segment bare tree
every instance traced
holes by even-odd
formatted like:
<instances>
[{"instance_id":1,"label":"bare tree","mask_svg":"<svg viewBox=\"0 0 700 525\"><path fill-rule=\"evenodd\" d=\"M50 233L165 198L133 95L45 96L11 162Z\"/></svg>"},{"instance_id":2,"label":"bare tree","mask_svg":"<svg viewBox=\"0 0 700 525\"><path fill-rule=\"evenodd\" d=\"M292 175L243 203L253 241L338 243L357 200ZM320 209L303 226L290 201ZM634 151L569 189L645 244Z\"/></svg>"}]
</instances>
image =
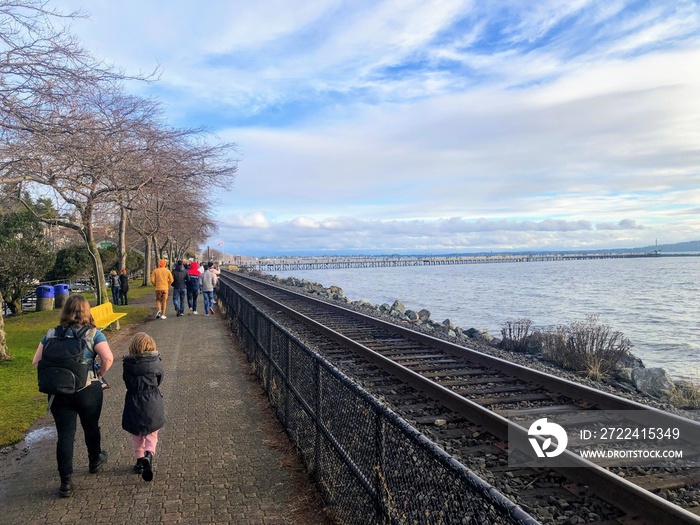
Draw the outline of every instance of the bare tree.
<instances>
[{"instance_id":1,"label":"bare tree","mask_svg":"<svg viewBox=\"0 0 700 525\"><path fill-rule=\"evenodd\" d=\"M19 159L8 172L16 171L23 180L22 185L30 185L37 191L48 191L55 199L61 214L58 218L39 217L49 224L54 224L77 231L82 236L92 259L98 304L106 300L104 273L94 234L94 220L97 213L116 209L115 202L121 193L137 191L148 182L129 177L129 168L134 155L147 150L148 146L133 132L139 122L155 118L158 106L150 100L125 95L119 87L107 85L98 90L74 93L73 97L55 108L54 125L60 131L29 134L22 143L7 149Z\"/></svg>"},{"instance_id":2,"label":"bare tree","mask_svg":"<svg viewBox=\"0 0 700 525\"><path fill-rule=\"evenodd\" d=\"M147 155L141 159L145 167L142 177L148 174L149 183L141 188L142 194L136 205L130 206L129 225L144 238L144 285L147 285L152 263L151 255L161 259L166 249L175 257L202 241L214 231L215 225L210 218L211 205L214 201L212 195L215 189L228 187L234 180L237 169L236 149L234 143L217 143L212 136L201 130L161 128L158 132Z\"/></svg>"},{"instance_id":3,"label":"bare tree","mask_svg":"<svg viewBox=\"0 0 700 525\"><path fill-rule=\"evenodd\" d=\"M163 222L164 226L153 237L154 248L160 257L167 251L171 261L182 260L188 249L195 249L208 238L215 229L215 224L211 219L211 206L207 199L187 192L182 192L178 194L177 200L164 207L163 212L166 216L167 220Z\"/></svg>"},{"instance_id":4,"label":"bare tree","mask_svg":"<svg viewBox=\"0 0 700 525\"><path fill-rule=\"evenodd\" d=\"M0 183L8 195L14 192L13 184L24 179L13 167L19 160L17 156L8 153L7 149L27 134L49 128L53 104L65 96L67 86L75 85L77 81L88 83L106 80L118 76L94 60L67 31L62 24L80 15L76 12L63 15L46 8L47 2L40 0L0 0L0 152ZM8 358L4 329L4 321L0 311L0 359Z\"/></svg>"}]
</instances>

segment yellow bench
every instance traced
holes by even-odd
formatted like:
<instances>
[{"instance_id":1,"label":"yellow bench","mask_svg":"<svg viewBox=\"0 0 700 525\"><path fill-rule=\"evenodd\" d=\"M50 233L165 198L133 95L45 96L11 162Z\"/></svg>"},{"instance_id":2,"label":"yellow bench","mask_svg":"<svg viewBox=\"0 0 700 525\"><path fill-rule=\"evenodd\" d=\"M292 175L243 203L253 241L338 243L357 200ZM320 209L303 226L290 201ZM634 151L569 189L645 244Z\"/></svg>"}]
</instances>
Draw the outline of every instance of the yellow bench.
<instances>
[{"instance_id":1,"label":"yellow bench","mask_svg":"<svg viewBox=\"0 0 700 525\"><path fill-rule=\"evenodd\" d=\"M100 305L91 307L91 313L94 319L96 328L103 329L116 322L115 329L119 330L119 319L127 315L126 313L115 313L113 310L113 303L109 302Z\"/></svg>"}]
</instances>

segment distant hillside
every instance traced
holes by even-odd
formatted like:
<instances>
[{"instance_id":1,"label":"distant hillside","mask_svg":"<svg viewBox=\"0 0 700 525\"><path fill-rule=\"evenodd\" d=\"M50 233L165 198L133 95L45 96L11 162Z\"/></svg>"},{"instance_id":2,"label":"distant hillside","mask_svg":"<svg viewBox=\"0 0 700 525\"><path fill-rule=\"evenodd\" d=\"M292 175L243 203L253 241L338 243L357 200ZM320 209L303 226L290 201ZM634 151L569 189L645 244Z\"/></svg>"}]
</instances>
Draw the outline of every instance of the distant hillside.
<instances>
[{"instance_id":1,"label":"distant hillside","mask_svg":"<svg viewBox=\"0 0 700 525\"><path fill-rule=\"evenodd\" d=\"M670 252L696 252L700 251L700 239L695 241L689 241L672 244L659 244L658 246L654 245L638 248L634 248L629 251L636 252L650 252L658 249L661 252L669 253Z\"/></svg>"}]
</instances>

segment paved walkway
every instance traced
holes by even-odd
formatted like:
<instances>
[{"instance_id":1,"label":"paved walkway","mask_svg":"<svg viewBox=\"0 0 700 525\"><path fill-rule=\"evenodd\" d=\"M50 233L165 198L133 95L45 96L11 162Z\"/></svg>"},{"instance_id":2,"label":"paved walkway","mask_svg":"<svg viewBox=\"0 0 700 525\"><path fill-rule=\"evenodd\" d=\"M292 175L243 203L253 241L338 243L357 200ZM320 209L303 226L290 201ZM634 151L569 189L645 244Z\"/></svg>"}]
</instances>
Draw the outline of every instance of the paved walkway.
<instances>
[{"instance_id":1,"label":"paved walkway","mask_svg":"<svg viewBox=\"0 0 700 525\"><path fill-rule=\"evenodd\" d=\"M220 316L175 316L170 301L166 320L153 320L106 333L115 357L115 363L106 377L112 388L106 392L102 417L103 447L111 456L101 472L93 475L88 473L86 452L80 429L76 437L74 467L75 495L70 498L57 498L59 481L55 459L55 432L50 414L33 427L26 440L0 455L0 523L13 525L70 523L151 524L326 524L317 494L312 488L282 430L269 409L266 399L252 377L246 360ZM147 332L155 339L164 361L165 375L162 386L168 423L161 431L154 467L155 479L148 484L132 473L131 438L121 427L121 413L125 389L121 377L121 358L127 350L131 336L138 330ZM134 303L155 305L150 293Z\"/></svg>"}]
</instances>

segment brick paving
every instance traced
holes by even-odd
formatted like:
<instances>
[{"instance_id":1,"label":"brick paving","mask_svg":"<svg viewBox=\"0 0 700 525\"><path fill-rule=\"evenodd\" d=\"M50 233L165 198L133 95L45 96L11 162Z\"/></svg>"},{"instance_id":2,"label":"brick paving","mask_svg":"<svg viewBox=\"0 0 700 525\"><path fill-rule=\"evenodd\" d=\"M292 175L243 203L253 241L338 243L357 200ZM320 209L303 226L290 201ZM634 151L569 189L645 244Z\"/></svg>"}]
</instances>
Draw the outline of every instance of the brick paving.
<instances>
[{"instance_id":1,"label":"brick paving","mask_svg":"<svg viewBox=\"0 0 700 525\"><path fill-rule=\"evenodd\" d=\"M106 392L101 422L103 446L110 454L110 459L98 474L89 474L87 456L80 426L76 435L74 468L75 494L69 498L57 498L59 481L55 459L55 432L50 414L34 425L26 440L0 453L0 524L78 524L87 523L134 524L253 524L276 525L288 524L321 525L330 522L279 425L274 418L258 385L254 382L246 360L223 320L217 315L176 317L170 302L166 320L149 320L140 325L124 325L120 331L105 331L116 361L106 377L112 388ZM121 377L121 357L127 350L131 335L140 329L153 336L163 357L165 372L162 388L168 422L161 432L154 464L155 479L149 483L132 473L131 438L121 427L121 413L125 389ZM130 304L155 305L151 293Z\"/></svg>"}]
</instances>

